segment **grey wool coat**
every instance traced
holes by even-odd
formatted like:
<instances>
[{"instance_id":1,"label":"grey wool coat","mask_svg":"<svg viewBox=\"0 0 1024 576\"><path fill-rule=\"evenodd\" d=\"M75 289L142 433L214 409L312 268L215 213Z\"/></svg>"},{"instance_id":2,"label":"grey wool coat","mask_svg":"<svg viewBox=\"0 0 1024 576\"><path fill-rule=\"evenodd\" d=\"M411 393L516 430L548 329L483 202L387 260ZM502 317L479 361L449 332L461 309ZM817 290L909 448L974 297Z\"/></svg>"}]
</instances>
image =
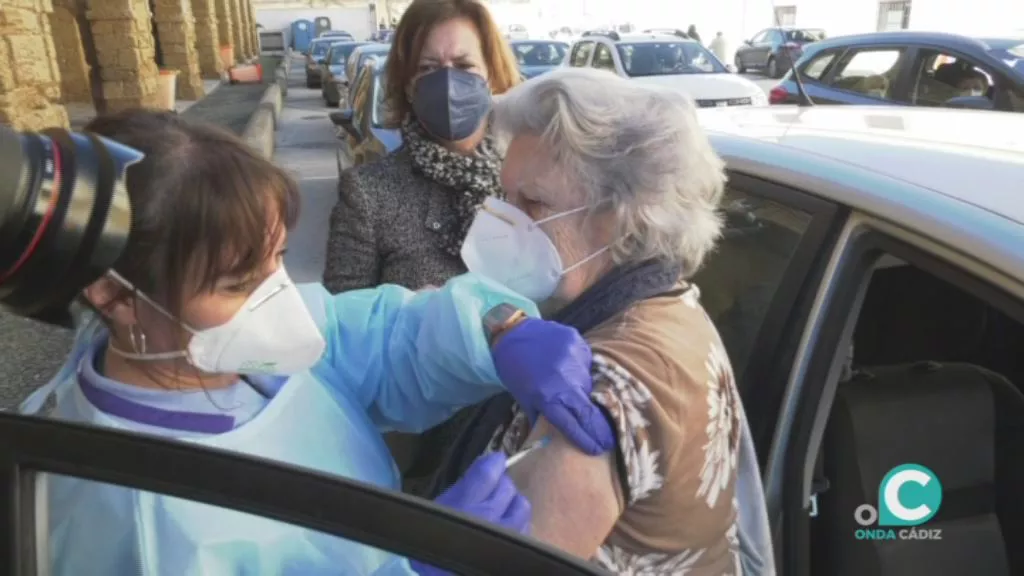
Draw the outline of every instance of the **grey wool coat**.
<instances>
[{"instance_id":1,"label":"grey wool coat","mask_svg":"<svg viewBox=\"0 0 1024 576\"><path fill-rule=\"evenodd\" d=\"M396 284L415 290L431 285L440 286L452 277L464 273L466 269L460 258L449 254L443 249L442 234L456 225L454 196L449 189L413 172L412 163L407 151L402 149L375 162L348 169L341 174L338 187L339 199L331 214L323 285L332 293L372 287L385 283ZM460 422L472 414L467 408L446 422L421 435L393 433L386 435L386 441L402 474L405 491L420 495L424 494L435 471L441 464L446 449L460 428Z\"/></svg>"},{"instance_id":2,"label":"grey wool coat","mask_svg":"<svg viewBox=\"0 0 1024 576\"><path fill-rule=\"evenodd\" d=\"M331 214L323 283L331 293L376 286L385 283L400 285L415 290L428 285L440 286L450 278L466 271L461 259L446 252L442 244L442 234L456 225L453 193L445 187L414 173L410 156L404 148L375 162L348 169L341 174L338 187L339 199Z\"/></svg>"}]
</instances>

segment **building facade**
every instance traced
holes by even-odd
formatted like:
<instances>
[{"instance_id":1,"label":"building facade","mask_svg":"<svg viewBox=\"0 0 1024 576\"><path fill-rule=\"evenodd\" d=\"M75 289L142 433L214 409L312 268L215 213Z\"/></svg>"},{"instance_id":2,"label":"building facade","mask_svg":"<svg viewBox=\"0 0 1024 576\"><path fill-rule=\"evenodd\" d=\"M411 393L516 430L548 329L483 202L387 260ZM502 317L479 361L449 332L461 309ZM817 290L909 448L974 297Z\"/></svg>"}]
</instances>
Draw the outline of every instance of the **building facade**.
<instances>
[{"instance_id":1,"label":"building facade","mask_svg":"<svg viewBox=\"0 0 1024 576\"><path fill-rule=\"evenodd\" d=\"M246 60L256 55L259 48L251 0L0 0L0 122L21 130L38 130L53 126L68 127L66 104L88 103L99 113L154 104L157 96L157 78L162 70L177 74L177 98L193 101L203 96L203 78L220 78L225 71L221 53L223 47L231 46L231 62Z\"/></svg>"}]
</instances>

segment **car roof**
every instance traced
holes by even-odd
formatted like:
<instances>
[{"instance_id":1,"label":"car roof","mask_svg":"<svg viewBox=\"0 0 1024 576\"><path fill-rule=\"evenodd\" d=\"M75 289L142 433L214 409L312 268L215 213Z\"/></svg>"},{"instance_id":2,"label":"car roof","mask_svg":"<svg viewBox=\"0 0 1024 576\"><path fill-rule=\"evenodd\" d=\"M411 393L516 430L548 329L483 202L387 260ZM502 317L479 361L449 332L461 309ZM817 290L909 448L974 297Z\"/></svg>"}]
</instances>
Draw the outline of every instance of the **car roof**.
<instances>
[{"instance_id":1,"label":"car roof","mask_svg":"<svg viewBox=\"0 0 1024 576\"><path fill-rule=\"evenodd\" d=\"M368 43L364 41L349 40L340 41L331 43L331 47L347 46L351 45L356 46L366 45Z\"/></svg>"},{"instance_id":2,"label":"car roof","mask_svg":"<svg viewBox=\"0 0 1024 576\"><path fill-rule=\"evenodd\" d=\"M1024 195L1020 192L1024 177L1024 115L1014 113L909 107L867 106L773 106L740 110L701 110L702 122L707 130L746 135L813 152L817 155L875 170L978 206L1024 224ZM937 162L952 155L964 159L956 162ZM1009 171L995 169L995 165L1005 165ZM985 186L977 186L978 179L985 179ZM994 178L995 173L1004 174L1007 178Z\"/></svg>"},{"instance_id":3,"label":"car roof","mask_svg":"<svg viewBox=\"0 0 1024 576\"><path fill-rule=\"evenodd\" d=\"M384 51L390 51L392 45L385 43L365 43L359 47L360 53Z\"/></svg>"},{"instance_id":4,"label":"car roof","mask_svg":"<svg viewBox=\"0 0 1024 576\"><path fill-rule=\"evenodd\" d=\"M1013 41L1009 38L1001 39L981 39L950 33L900 30L896 31L837 36L817 42L815 46L822 49L853 44L864 45L897 44L940 44L951 49L987 51L999 47L1011 47L1024 41L1020 40Z\"/></svg>"},{"instance_id":5,"label":"car roof","mask_svg":"<svg viewBox=\"0 0 1024 576\"><path fill-rule=\"evenodd\" d=\"M644 43L670 42L677 43L696 43L696 41L689 38L674 35L651 33L653 34L620 34L617 39L611 36L601 33L596 33L579 37L574 43L604 39L614 44L625 43L633 44Z\"/></svg>"},{"instance_id":6,"label":"car roof","mask_svg":"<svg viewBox=\"0 0 1024 576\"><path fill-rule=\"evenodd\" d=\"M1024 171L1024 115L1018 113L888 106L773 106L765 107L702 109L697 113L712 142L733 170L808 191L916 232L997 269L1021 282L1024 278L1024 250L1019 249L1024 235L1024 195L1020 194Z\"/></svg>"}]
</instances>

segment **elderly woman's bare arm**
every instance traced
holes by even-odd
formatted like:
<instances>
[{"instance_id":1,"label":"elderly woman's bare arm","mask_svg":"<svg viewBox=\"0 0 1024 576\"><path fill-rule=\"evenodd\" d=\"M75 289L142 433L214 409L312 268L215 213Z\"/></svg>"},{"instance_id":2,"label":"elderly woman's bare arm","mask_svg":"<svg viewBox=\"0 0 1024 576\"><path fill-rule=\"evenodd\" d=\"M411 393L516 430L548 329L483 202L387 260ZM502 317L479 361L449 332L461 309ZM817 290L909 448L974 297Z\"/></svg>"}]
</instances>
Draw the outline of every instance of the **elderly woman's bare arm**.
<instances>
[{"instance_id":1,"label":"elderly woman's bare arm","mask_svg":"<svg viewBox=\"0 0 1024 576\"><path fill-rule=\"evenodd\" d=\"M540 417L525 445L529 445L545 436L552 437L549 445L528 455L508 470L519 489L531 503L533 512L531 535L554 546L585 559L591 558L605 540L624 509L624 499L617 473L614 452L598 456L589 456L578 450L545 420Z\"/></svg>"}]
</instances>

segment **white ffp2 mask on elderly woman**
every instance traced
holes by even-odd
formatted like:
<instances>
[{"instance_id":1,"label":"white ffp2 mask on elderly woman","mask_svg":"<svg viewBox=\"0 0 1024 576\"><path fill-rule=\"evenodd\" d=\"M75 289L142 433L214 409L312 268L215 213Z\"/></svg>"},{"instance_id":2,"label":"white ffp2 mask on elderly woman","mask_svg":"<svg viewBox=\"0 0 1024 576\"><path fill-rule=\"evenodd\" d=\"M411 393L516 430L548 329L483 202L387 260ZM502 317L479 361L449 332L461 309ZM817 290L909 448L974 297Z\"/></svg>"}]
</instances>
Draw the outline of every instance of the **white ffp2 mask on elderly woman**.
<instances>
[{"instance_id":1,"label":"white ffp2 mask on elderly woman","mask_svg":"<svg viewBox=\"0 0 1024 576\"><path fill-rule=\"evenodd\" d=\"M469 271L483 275L536 302L543 302L553 295L561 277L596 257L609 248L605 247L565 269L559 253L549 236L539 226L544 223L583 211L587 207L581 207L561 212L537 221L515 206L497 198L489 197L484 202L474 218L461 249L461 256Z\"/></svg>"},{"instance_id":2,"label":"white ffp2 mask on elderly woman","mask_svg":"<svg viewBox=\"0 0 1024 576\"><path fill-rule=\"evenodd\" d=\"M110 276L127 287L161 313L178 323L192 335L186 350L152 353L145 351L145 341L135 344L136 350L130 352L115 348L111 343L111 350L122 357L137 360L161 360L185 357L191 364L207 373L226 374L267 374L289 376L312 367L324 353L326 343L298 290L282 265L257 287L231 319L224 324L201 330L194 329L179 320L114 271L109 272Z\"/></svg>"}]
</instances>

